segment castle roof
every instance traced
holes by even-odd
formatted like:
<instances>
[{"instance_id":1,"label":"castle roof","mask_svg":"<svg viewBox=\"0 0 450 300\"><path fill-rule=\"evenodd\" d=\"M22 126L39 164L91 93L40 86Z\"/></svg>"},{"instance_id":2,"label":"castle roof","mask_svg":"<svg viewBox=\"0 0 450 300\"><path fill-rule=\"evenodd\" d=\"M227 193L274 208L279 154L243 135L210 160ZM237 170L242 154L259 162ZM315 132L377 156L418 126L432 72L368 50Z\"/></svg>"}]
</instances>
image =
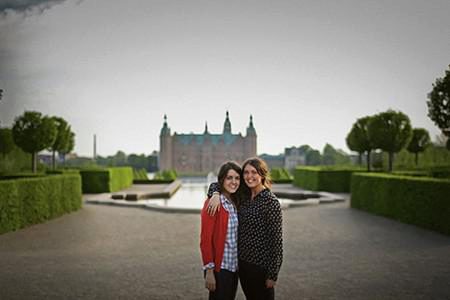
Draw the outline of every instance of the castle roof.
<instances>
[{"instance_id":1,"label":"castle roof","mask_svg":"<svg viewBox=\"0 0 450 300\"><path fill-rule=\"evenodd\" d=\"M226 145L230 145L234 143L239 139L243 138L242 133L236 134L231 134L231 123L229 119L229 113L227 110L223 133L219 134L213 134L209 133L207 123L205 123L205 128L204 133L200 134L179 134L175 132L173 136L176 140L185 145L191 144L204 145L208 140L211 144L216 145L222 143ZM164 121L163 126L161 130L161 136L166 135L170 135L170 129L167 123L167 117L168 116L164 115ZM256 136L256 132L253 125L253 120L251 115L250 120L249 127L247 127L247 135Z\"/></svg>"},{"instance_id":2,"label":"castle roof","mask_svg":"<svg viewBox=\"0 0 450 300\"><path fill-rule=\"evenodd\" d=\"M182 144L188 145L194 143L199 145L203 145L208 139L213 145L217 145L222 142L226 145L230 145L234 143L237 139L242 138L242 134L208 134L210 133L204 134L178 134L174 134L174 138Z\"/></svg>"}]
</instances>

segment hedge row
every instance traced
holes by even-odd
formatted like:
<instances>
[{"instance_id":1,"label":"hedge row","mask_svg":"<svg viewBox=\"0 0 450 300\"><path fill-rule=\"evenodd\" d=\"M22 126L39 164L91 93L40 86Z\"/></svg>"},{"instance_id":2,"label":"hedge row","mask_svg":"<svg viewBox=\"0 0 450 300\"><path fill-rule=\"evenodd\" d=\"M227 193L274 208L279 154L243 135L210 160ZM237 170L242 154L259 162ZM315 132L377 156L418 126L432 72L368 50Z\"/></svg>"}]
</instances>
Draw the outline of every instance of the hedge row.
<instances>
[{"instance_id":1,"label":"hedge row","mask_svg":"<svg viewBox=\"0 0 450 300\"><path fill-rule=\"evenodd\" d=\"M176 171L177 170L171 169L170 170L166 170L160 171L155 174L154 179L159 180L173 180L177 179L178 175Z\"/></svg>"},{"instance_id":2,"label":"hedge row","mask_svg":"<svg viewBox=\"0 0 450 300\"><path fill-rule=\"evenodd\" d=\"M270 176L272 180L282 180L291 179L291 177L288 171L284 168L272 168L270 171Z\"/></svg>"},{"instance_id":3,"label":"hedge row","mask_svg":"<svg viewBox=\"0 0 450 300\"><path fill-rule=\"evenodd\" d=\"M168 184L173 182L175 180L169 179L134 179L133 182L133 184Z\"/></svg>"},{"instance_id":4,"label":"hedge row","mask_svg":"<svg viewBox=\"0 0 450 300\"><path fill-rule=\"evenodd\" d=\"M82 187L83 193L100 193L115 192L128 187L133 184L133 171L131 167L112 167L114 168L101 169L83 170L79 171L82 178Z\"/></svg>"},{"instance_id":5,"label":"hedge row","mask_svg":"<svg viewBox=\"0 0 450 300\"><path fill-rule=\"evenodd\" d=\"M40 223L45 221L79 209L82 203L81 184L81 179L79 175L71 174L73 175L59 175L42 177L7 180L0 181L0 234L18 229L34 224Z\"/></svg>"},{"instance_id":6,"label":"hedge row","mask_svg":"<svg viewBox=\"0 0 450 300\"><path fill-rule=\"evenodd\" d=\"M450 234L450 198L450 180L420 177L400 176L385 174L369 174L355 173L352 178L351 188L352 192L351 197L351 207L361 209L373 213L395 219L399 221L416 225L446 234Z\"/></svg>"},{"instance_id":7,"label":"hedge row","mask_svg":"<svg viewBox=\"0 0 450 300\"><path fill-rule=\"evenodd\" d=\"M429 177L445 179L450 179L450 167L448 166L442 166L438 167L432 167L414 170L409 170L395 171L394 174L399 175L411 176L420 177Z\"/></svg>"},{"instance_id":8,"label":"hedge row","mask_svg":"<svg viewBox=\"0 0 450 300\"><path fill-rule=\"evenodd\" d=\"M148 180L147 170L143 168L139 169L133 169L133 180Z\"/></svg>"},{"instance_id":9,"label":"hedge row","mask_svg":"<svg viewBox=\"0 0 450 300\"><path fill-rule=\"evenodd\" d=\"M340 192L350 192L350 187L351 177L352 173L356 171L360 171L360 169L333 169L325 167L297 167L294 171L294 180L293 184L304 189L315 191Z\"/></svg>"}]
</instances>

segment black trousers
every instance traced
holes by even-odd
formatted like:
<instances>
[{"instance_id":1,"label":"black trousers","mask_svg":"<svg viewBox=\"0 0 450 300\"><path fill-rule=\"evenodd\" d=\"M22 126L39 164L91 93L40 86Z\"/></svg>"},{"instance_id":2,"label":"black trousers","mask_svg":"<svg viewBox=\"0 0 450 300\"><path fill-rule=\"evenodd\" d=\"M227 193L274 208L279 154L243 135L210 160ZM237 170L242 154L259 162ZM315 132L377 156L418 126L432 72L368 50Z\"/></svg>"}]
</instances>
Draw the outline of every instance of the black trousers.
<instances>
[{"instance_id":1,"label":"black trousers","mask_svg":"<svg viewBox=\"0 0 450 300\"><path fill-rule=\"evenodd\" d=\"M215 277L216 281L216 290L209 293L209 300L234 300L236 295L237 288L238 282L238 276L237 272L232 272L221 268L220 272L214 272Z\"/></svg>"},{"instance_id":2,"label":"black trousers","mask_svg":"<svg viewBox=\"0 0 450 300\"><path fill-rule=\"evenodd\" d=\"M266 271L262 268L254 264L245 261L239 260L239 277L242 288L247 300L274 300L275 297L274 288L266 288L265 282L266 280Z\"/></svg>"}]
</instances>

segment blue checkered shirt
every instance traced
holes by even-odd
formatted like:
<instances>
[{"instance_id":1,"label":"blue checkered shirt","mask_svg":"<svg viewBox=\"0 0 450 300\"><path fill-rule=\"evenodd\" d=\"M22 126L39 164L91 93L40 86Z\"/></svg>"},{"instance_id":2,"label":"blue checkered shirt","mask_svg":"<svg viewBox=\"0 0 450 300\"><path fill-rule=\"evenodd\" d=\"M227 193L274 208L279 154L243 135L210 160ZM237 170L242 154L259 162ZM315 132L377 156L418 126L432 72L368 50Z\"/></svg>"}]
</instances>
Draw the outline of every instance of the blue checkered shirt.
<instances>
[{"instance_id":1,"label":"blue checkered shirt","mask_svg":"<svg viewBox=\"0 0 450 300\"><path fill-rule=\"evenodd\" d=\"M224 195L220 195L221 203L224 209L228 211L229 214L228 221L227 233L225 241L224 252L221 267L221 269L225 269L233 272L237 272L238 262L238 249L237 245L238 235L238 217L236 208L229 199L227 199Z\"/></svg>"},{"instance_id":2,"label":"blue checkered shirt","mask_svg":"<svg viewBox=\"0 0 450 300\"><path fill-rule=\"evenodd\" d=\"M238 218L237 211L235 207L230 200L221 194L220 199L222 207L229 213L227 229L227 234L225 240L224 250L223 257L221 265L221 269L225 269L232 272L236 272L238 265L237 247L238 231ZM203 270L216 268L214 262L210 262L202 268L205 269Z\"/></svg>"}]
</instances>

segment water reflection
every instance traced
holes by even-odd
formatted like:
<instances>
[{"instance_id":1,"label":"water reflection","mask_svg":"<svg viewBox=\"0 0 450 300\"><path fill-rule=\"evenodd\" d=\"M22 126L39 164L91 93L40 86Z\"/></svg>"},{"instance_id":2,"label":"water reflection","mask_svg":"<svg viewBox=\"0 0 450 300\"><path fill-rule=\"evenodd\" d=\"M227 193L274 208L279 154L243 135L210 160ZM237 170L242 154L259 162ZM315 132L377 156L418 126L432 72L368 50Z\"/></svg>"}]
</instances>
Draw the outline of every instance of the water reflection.
<instances>
[{"instance_id":1,"label":"water reflection","mask_svg":"<svg viewBox=\"0 0 450 300\"><path fill-rule=\"evenodd\" d=\"M207 190L209 184L205 178L182 178L182 185L178 191L170 198L166 199L154 199L144 200L141 202L149 204L173 208L187 208L191 209L194 208L201 209L203 205L206 198ZM278 199L282 203L287 203L292 202L292 200L282 199Z\"/></svg>"},{"instance_id":2,"label":"water reflection","mask_svg":"<svg viewBox=\"0 0 450 300\"><path fill-rule=\"evenodd\" d=\"M143 202L150 204L163 206L167 207L186 208L202 208L204 202L206 198L207 188L208 187L206 179L202 178L182 178L182 185L178 191L170 198L166 199L154 199L144 200Z\"/></svg>"}]
</instances>

